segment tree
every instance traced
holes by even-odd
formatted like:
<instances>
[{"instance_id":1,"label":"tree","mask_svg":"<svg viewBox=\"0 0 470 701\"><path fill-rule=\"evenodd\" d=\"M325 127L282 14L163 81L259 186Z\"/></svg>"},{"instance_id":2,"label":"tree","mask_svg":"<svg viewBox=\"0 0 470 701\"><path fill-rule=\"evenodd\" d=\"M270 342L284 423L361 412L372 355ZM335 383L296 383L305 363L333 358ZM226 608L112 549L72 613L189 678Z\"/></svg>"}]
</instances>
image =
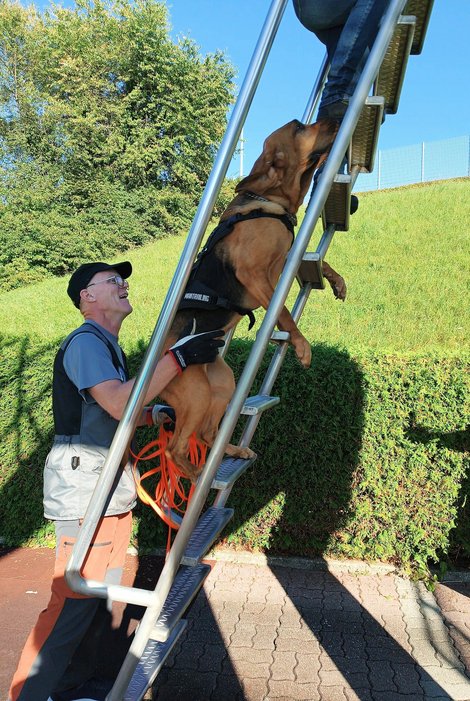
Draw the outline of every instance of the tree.
<instances>
[{"instance_id":1,"label":"tree","mask_svg":"<svg viewBox=\"0 0 470 701\"><path fill-rule=\"evenodd\" d=\"M5 288L42 275L64 273L85 257L102 256L177 231L188 225L207 179L216 149L225 130L227 110L233 96L233 69L220 52L202 57L196 44L184 38L176 43L170 39L167 7L155 0L117 0L113 2L78 0L72 10L53 5L41 15L33 6L25 8L15 2L0 0L0 274ZM21 270L20 280L15 280L15 268L19 263Z\"/></svg>"}]
</instances>

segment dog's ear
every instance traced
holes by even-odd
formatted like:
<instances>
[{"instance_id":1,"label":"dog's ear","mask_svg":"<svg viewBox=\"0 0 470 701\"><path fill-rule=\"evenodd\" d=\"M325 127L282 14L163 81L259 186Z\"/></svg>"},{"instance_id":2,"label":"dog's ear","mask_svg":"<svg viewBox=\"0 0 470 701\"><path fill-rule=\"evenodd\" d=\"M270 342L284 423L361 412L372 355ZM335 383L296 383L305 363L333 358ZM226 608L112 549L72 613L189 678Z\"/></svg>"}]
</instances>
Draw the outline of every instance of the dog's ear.
<instances>
[{"instance_id":1,"label":"dog's ear","mask_svg":"<svg viewBox=\"0 0 470 701\"><path fill-rule=\"evenodd\" d=\"M246 190L251 190L258 194L262 194L271 189L279 186L282 182L286 165L286 158L284 152L280 146L271 142L267 139L264 145L263 152L256 161L249 175L238 183L235 190L237 193Z\"/></svg>"}]
</instances>

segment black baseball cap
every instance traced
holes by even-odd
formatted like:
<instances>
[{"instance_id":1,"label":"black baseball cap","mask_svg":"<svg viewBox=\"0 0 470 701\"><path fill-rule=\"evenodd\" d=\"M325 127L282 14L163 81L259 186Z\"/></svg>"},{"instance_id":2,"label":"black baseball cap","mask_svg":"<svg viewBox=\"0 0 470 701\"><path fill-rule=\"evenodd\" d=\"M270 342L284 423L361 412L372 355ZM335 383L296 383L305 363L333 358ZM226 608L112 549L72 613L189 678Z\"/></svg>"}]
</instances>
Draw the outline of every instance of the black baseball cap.
<instances>
[{"instance_id":1,"label":"black baseball cap","mask_svg":"<svg viewBox=\"0 0 470 701\"><path fill-rule=\"evenodd\" d=\"M90 281L96 273L109 270L113 270L125 280L132 274L132 264L128 261L115 264L108 264L103 262L87 263L81 265L72 275L68 283L67 292L76 307L80 308L80 292L87 287Z\"/></svg>"}]
</instances>

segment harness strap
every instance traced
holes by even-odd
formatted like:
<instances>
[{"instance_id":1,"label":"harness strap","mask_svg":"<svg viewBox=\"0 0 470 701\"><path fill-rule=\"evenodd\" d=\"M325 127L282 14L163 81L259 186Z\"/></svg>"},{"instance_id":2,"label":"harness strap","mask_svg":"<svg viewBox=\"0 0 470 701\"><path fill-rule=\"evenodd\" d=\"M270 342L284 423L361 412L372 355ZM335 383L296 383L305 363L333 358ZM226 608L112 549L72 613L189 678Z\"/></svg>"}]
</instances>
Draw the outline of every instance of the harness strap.
<instances>
[{"instance_id":1,"label":"harness strap","mask_svg":"<svg viewBox=\"0 0 470 701\"><path fill-rule=\"evenodd\" d=\"M211 233L205 245L198 255L195 263L193 269L197 269L201 259L210 252L219 241L230 233L238 222L259 218L272 218L280 220L286 227L294 239L294 227L296 223L296 217L288 213L282 214L270 213L261 209L257 209L245 214L238 213L221 222Z\"/></svg>"},{"instance_id":2,"label":"harness strap","mask_svg":"<svg viewBox=\"0 0 470 701\"><path fill-rule=\"evenodd\" d=\"M249 320L249 329L252 328L255 322L255 317L253 311L236 305L226 298L218 295L217 292L198 281L195 280L190 282L179 306L179 309L192 308L221 308L233 311L239 314L248 316Z\"/></svg>"},{"instance_id":3,"label":"harness strap","mask_svg":"<svg viewBox=\"0 0 470 701\"><path fill-rule=\"evenodd\" d=\"M110 352L113 365L118 372L122 369L127 380L129 377L129 372L127 362L127 358L121 348L122 358L122 363L119 358L115 349L110 341L96 327L89 325L88 329L79 329L72 335L61 349L64 355L70 343L78 336L85 334L90 334L98 338L104 342Z\"/></svg>"},{"instance_id":4,"label":"harness strap","mask_svg":"<svg viewBox=\"0 0 470 701\"><path fill-rule=\"evenodd\" d=\"M289 213L279 214L267 212L262 209L257 209L245 214L238 213L221 222L211 233L205 245L200 251L192 268L191 276L178 309L193 308L221 308L233 311L243 316L248 316L250 330L256 321L252 310L241 307L233 303L228 299L221 296L215 291L196 279L197 271L203 259L215 246L221 240L231 233L236 224L243 221L260 218L272 218L280 220L286 227L294 239L294 227L296 223L296 217ZM256 198L262 201L268 201L263 198Z\"/></svg>"}]
</instances>

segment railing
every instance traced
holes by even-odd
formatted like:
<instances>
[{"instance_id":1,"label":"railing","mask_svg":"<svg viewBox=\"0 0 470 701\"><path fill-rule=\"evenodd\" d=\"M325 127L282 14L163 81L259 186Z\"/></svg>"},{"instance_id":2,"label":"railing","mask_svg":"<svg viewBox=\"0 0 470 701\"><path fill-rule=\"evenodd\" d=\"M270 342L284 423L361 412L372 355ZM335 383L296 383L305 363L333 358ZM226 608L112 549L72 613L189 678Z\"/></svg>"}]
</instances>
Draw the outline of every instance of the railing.
<instances>
[{"instance_id":1,"label":"railing","mask_svg":"<svg viewBox=\"0 0 470 701\"><path fill-rule=\"evenodd\" d=\"M356 182L355 190L359 192L397 187L404 185L470 176L470 135L448 139L383 150L379 150L376 157L374 172L369 174L360 174Z\"/></svg>"}]
</instances>

